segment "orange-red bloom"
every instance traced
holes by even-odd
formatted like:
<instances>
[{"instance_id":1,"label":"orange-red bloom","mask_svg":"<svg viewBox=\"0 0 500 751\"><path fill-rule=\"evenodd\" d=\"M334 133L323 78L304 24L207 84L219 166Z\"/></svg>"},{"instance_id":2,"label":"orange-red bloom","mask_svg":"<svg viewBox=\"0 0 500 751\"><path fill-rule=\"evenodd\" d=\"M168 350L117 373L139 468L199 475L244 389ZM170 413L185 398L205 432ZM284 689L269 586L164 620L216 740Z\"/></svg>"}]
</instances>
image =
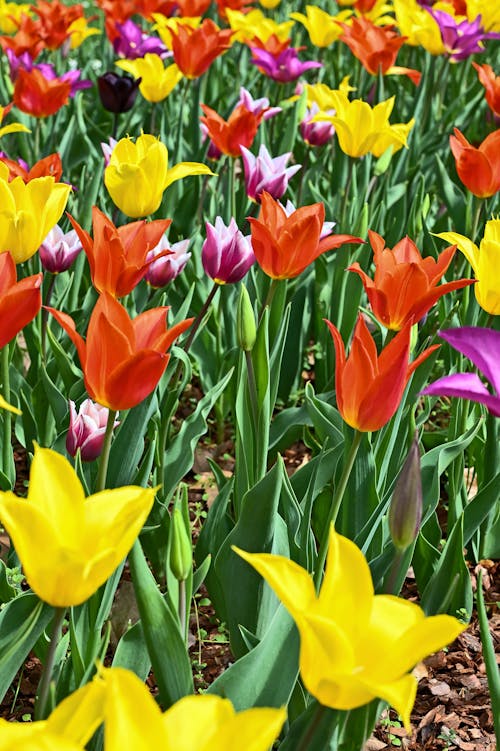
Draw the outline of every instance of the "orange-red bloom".
<instances>
[{"instance_id":1,"label":"orange-red bloom","mask_svg":"<svg viewBox=\"0 0 500 751\"><path fill-rule=\"evenodd\" d=\"M457 172L460 179L469 191L480 198L484 198L492 196L500 190L500 128L488 135L478 148L471 145L458 128L454 128L454 135L450 136L450 147L455 158Z\"/></svg>"},{"instance_id":2,"label":"orange-red bloom","mask_svg":"<svg viewBox=\"0 0 500 751\"><path fill-rule=\"evenodd\" d=\"M368 235L374 254L375 274L373 280L363 271L357 262L351 265L347 270L357 273L361 278L375 318L388 329L399 331L408 323L418 323L440 297L450 291L473 284L475 280L463 279L436 286L447 270L456 251L456 245L450 246L443 251L436 260L430 256L423 258L414 242L408 236L396 244L393 249L386 248L384 239L377 233L369 230Z\"/></svg>"},{"instance_id":3,"label":"orange-red bloom","mask_svg":"<svg viewBox=\"0 0 500 751\"><path fill-rule=\"evenodd\" d=\"M333 339L336 353L335 388L338 409L346 423L359 431L366 432L378 430L390 420L397 410L410 376L422 361L432 353L439 345L428 348L413 362L409 364L411 328L411 324L407 324L389 343L379 355L362 315L359 314L348 357L339 331L330 321L326 320Z\"/></svg>"},{"instance_id":4,"label":"orange-red bloom","mask_svg":"<svg viewBox=\"0 0 500 751\"><path fill-rule=\"evenodd\" d=\"M218 149L224 154L234 157L240 156L241 145L249 149L256 135L259 126L265 114L265 109L258 113L247 109L244 104L239 104L234 110L226 122L216 111L202 103L201 108L206 116L199 119L206 127L210 138Z\"/></svg>"},{"instance_id":5,"label":"orange-red bloom","mask_svg":"<svg viewBox=\"0 0 500 751\"><path fill-rule=\"evenodd\" d=\"M0 36L0 45L5 52L9 49L17 56L27 52L33 60L35 59L44 47L44 42L40 34L40 21L36 21L26 14L23 14L20 21L13 20L18 29L15 35L11 36L5 35Z\"/></svg>"},{"instance_id":6,"label":"orange-red bloom","mask_svg":"<svg viewBox=\"0 0 500 751\"><path fill-rule=\"evenodd\" d=\"M195 17L202 16L207 11L211 4L211 0L177 0L176 4L178 12L181 17Z\"/></svg>"},{"instance_id":7,"label":"orange-red bloom","mask_svg":"<svg viewBox=\"0 0 500 751\"><path fill-rule=\"evenodd\" d=\"M255 47L261 49L265 50L275 57L277 57L283 52L290 47L292 39L281 40L274 32L265 41L256 36L250 39L245 39L245 44L251 48Z\"/></svg>"},{"instance_id":8,"label":"orange-red bloom","mask_svg":"<svg viewBox=\"0 0 500 751\"><path fill-rule=\"evenodd\" d=\"M58 78L52 79L45 78L41 71L35 68L29 71L20 68L14 86L13 102L19 110L37 117L44 117L54 114L68 102L71 90L71 83Z\"/></svg>"},{"instance_id":9,"label":"orange-red bloom","mask_svg":"<svg viewBox=\"0 0 500 751\"><path fill-rule=\"evenodd\" d=\"M205 19L199 27L195 29L185 24L178 24L176 31L170 29L172 40L172 49L175 62L186 78L197 78L204 73L215 59L230 47L230 39L234 32L230 29L221 30L211 19Z\"/></svg>"},{"instance_id":10,"label":"orange-red bloom","mask_svg":"<svg viewBox=\"0 0 500 751\"><path fill-rule=\"evenodd\" d=\"M378 26L364 16L359 18L353 18L351 24L340 23L344 31L340 39L347 44L351 51L360 61L367 71L373 75L378 75L379 71L383 74L390 73L406 74L417 86L422 76L420 72L412 69L394 66L397 54L407 38L399 35L392 25L383 27Z\"/></svg>"},{"instance_id":11,"label":"orange-red bloom","mask_svg":"<svg viewBox=\"0 0 500 751\"><path fill-rule=\"evenodd\" d=\"M479 80L486 90L485 97L490 108L497 117L500 117L500 75L497 76L490 65L486 64L480 65L474 62L472 63L478 74Z\"/></svg>"},{"instance_id":12,"label":"orange-red bloom","mask_svg":"<svg viewBox=\"0 0 500 751\"><path fill-rule=\"evenodd\" d=\"M84 16L83 7L81 4L77 4L68 6L60 2L60 0L37 0L36 4L31 6L32 11L39 17L39 32L46 48L51 49L58 49L66 40L70 35L69 28L74 21Z\"/></svg>"},{"instance_id":13,"label":"orange-red bloom","mask_svg":"<svg viewBox=\"0 0 500 751\"><path fill-rule=\"evenodd\" d=\"M104 213L94 206L92 210L93 230L93 238L70 216L70 220L79 237L89 262L93 285L100 292L106 292L115 297L120 297L130 293L139 282L143 279L150 264L145 260L148 252L156 247L172 220L136 221L117 228Z\"/></svg>"},{"instance_id":14,"label":"orange-red bloom","mask_svg":"<svg viewBox=\"0 0 500 751\"><path fill-rule=\"evenodd\" d=\"M51 308L47 308L65 330L77 349L87 391L93 400L112 410L124 410L132 408L152 393L166 368L170 356L166 352L178 336L190 326L194 319L186 319L168 330L166 324L168 308L164 307L150 309L131 320L124 306L107 293L102 293L90 317L86 341L77 333L73 319L68 315Z\"/></svg>"},{"instance_id":15,"label":"orange-red bloom","mask_svg":"<svg viewBox=\"0 0 500 751\"><path fill-rule=\"evenodd\" d=\"M0 348L2 348L16 336L37 314L41 307L41 291L42 277L41 273L25 278L18 282L16 280L16 266L9 252L0 253Z\"/></svg>"},{"instance_id":16,"label":"orange-red bloom","mask_svg":"<svg viewBox=\"0 0 500 751\"><path fill-rule=\"evenodd\" d=\"M281 279L294 278L304 271L317 257L326 251L337 248L346 243L362 243L362 239L348 235L329 235L322 237L325 215L324 204L318 203L300 208L288 214L280 202L272 198L270 194L264 191L261 197L261 207L259 219L248 217L251 227L251 237L252 245L257 262L264 272L273 279Z\"/></svg>"},{"instance_id":17,"label":"orange-red bloom","mask_svg":"<svg viewBox=\"0 0 500 751\"><path fill-rule=\"evenodd\" d=\"M9 182L19 176L26 183L35 178L48 176L52 176L56 183L60 181L62 174L62 164L60 155L56 152L38 161L28 170L20 163L3 156L0 159L9 169Z\"/></svg>"},{"instance_id":18,"label":"orange-red bloom","mask_svg":"<svg viewBox=\"0 0 500 751\"><path fill-rule=\"evenodd\" d=\"M249 10L248 6L252 4L254 0L216 0L217 10L220 16L225 19L226 17L226 10L228 9L236 11L244 12Z\"/></svg>"}]
</instances>

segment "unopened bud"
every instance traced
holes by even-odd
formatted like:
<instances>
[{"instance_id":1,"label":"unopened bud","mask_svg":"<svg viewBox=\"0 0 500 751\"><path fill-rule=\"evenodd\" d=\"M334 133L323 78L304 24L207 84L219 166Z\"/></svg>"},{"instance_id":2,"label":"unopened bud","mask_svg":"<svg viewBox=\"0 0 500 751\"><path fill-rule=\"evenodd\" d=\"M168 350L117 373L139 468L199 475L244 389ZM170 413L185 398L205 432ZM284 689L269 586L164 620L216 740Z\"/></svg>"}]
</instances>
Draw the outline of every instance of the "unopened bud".
<instances>
[{"instance_id":1,"label":"unopened bud","mask_svg":"<svg viewBox=\"0 0 500 751\"><path fill-rule=\"evenodd\" d=\"M415 435L407 457L396 483L390 506L388 519L391 538L397 549L404 550L416 539L421 523L423 498L421 478L420 459L417 436Z\"/></svg>"},{"instance_id":2,"label":"unopened bud","mask_svg":"<svg viewBox=\"0 0 500 751\"><path fill-rule=\"evenodd\" d=\"M171 530L170 567L173 574L178 581L183 581L187 579L192 567L192 547L191 540L188 534L182 513L177 507L173 511L171 521Z\"/></svg>"},{"instance_id":3,"label":"unopened bud","mask_svg":"<svg viewBox=\"0 0 500 751\"><path fill-rule=\"evenodd\" d=\"M374 167L374 175L378 177L385 173L389 167L392 157L394 149L392 145L387 148L377 160Z\"/></svg>"},{"instance_id":4,"label":"unopened bud","mask_svg":"<svg viewBox=\"0 0 500 751\"><path fill-rule=\"evenodd\" d=\"M252 351L256 338L256 326L254 313L248 292L245 286L242 284L240 290L240 295L238 303L237 316L237 337L239 346L245 351Z\"/></svg>"}]
</instances>

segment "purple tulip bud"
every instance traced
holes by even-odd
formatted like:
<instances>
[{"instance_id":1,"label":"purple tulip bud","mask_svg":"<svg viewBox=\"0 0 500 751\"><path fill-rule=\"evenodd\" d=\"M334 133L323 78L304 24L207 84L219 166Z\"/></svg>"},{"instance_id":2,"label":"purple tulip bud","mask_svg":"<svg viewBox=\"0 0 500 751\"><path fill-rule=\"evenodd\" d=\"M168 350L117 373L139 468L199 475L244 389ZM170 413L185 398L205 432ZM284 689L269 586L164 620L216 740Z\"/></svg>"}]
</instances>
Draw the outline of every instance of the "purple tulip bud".
<instances>
[{"instance_id":1,"label":"purple tulip bud","mask_svg":"<svg viewBox=\"0 0 500 751\"><path fill-rule=\"evenodd\" d=\"M389 528L392 540L396 548L404 551L416 539L421 524L423 500L420 461L420 456L417 436L415 435L407 457L395 485L388 516Z\"/></svg>"},{"instance_id":2,"label":"purple tulip bud","mask_svg":"<svg viewBox=\"0 0 500 751\"><path fill-rule=\"evenodd\" d=\"M241 86L240 91L240 97L236 105L243 105L247 110L252 112L257 115L264 111L264 120L267 120L278 114L282 111L282 107L270 107L270 103L268 98L264 97L258 99L254 99L248 90Z\"/></svg>"},{"instance_id":3,"label":"purple tulip bud","mask_svg":"<svg viewBox=\"0 0 500 751\"><path fill-rule=\"evenodd\" d=\"M95 403L90 399L86 399L81 405L77 415L75 403L70 400L70 423L66 441L66 449L71 456L75 457L79 448L82 461L93 461L100 455L103 445L109 412L108 408ZM114 424L115 429L120 423L117 419Z\"/></svg>"},{"instance_id":4,"label":"purple tulip bud","mask_svg":"<svg viewBox=\"0 0 500 751\"><path fill-rule=\"evenodd\" d=\"M159 288L164 287L178 276L182 272L191 256L191 253L186 252L190 242L189 238L170 245L165 234L156 247L148 252L146 259L151 262L148 267L145 278L152 287ZM162 256L156 260L152 260L169 249L170 250L170 254Z\"/></svg>"},{"instance_id":5,"label":"purple tulip bud","mask_svg":"<svg viewBox=\"0 0 500 751\"><path fill-rule=\"evenodd\" d=\"M69 268L79 253L82 249L82 245L75 230L64 233L58 224L50 231L39 249L40 260L45 270L55 274L61 273Z\"/></svg>"},{"instance_id":6,"label":"purple tulip bud","mask_svg":"<svg viewBox=\"0 0 500 751\"><path fill-rule=\"evenodd\" d=\"M131 19L127 19L124 23L116 23L115 26L118 35L113 42L113 47L116 54L122 57L132 60L143 57L147 54L156 54L164 58L173 55L167 49L161 40L156 37L147 34L136 24Z\"/></svg>"},{"instance_id":7,"label":"purple tulip bud","mask_svg":"<svg viewBox=\"0 0 500 751\"><path fill-rule=\"evenodd\" d=\"M244 236L238 228L234 217L226 227L221 217L216 217L215 226L206 221L206 232L207 236L202 248L202 262L206 273L218 284L233 283L240 281L246 274L255 261L254 255L249 236Z\"/></svg>"},{"instance_id":8,"label":"purple tulip bud","mask_svg":"<svg viewBox=\"0 0 500 751\"><path fill-rule=\"evenodd\" d=\"M246 147L240 147L244 167L246 191L249 198L260 203L260 198L263 191L267 192L276 200L282 197L288 186L289 179L300 169L302 165L295 165L287 168L286 164L291 156L291 152L272 158L266 146L261 144L257 158Z\"/></svg>"},{"instance_id":9,"label":"purple tulip bud","mask_svg":"<svg viewBox=\"0 0 500 751\"><path fill-rule=\"evenodd\" d=\"M335 130L332 124L326 121L311 122L315 116L320 111L318 106L314 101L311 107L307 109L306 114L299 127L301 135L305 142L310 146L317 147L325 145L333 137ZM333 110L329 110L328 114L334 114Z\"/></svg>"}]
</instances>

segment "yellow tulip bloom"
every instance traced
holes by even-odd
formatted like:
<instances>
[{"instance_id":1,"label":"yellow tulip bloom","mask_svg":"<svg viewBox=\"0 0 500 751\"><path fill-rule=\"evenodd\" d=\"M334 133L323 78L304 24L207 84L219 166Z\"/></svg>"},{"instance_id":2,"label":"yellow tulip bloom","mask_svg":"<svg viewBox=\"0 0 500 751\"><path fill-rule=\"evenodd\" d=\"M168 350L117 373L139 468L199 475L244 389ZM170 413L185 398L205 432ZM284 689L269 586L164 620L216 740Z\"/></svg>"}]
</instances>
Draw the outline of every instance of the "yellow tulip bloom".
<instances>
[{"instance_id":1,"label":"yellow tulip bloom","mask_svg":"<svg viewBox=\"0 0 500 751\"><path fill-rule=\"evenodd\" d=\"M152 28L157 32L167 49L172 50L172 41L171 30L177 32L178 27L181 25L188 26L194 29L199 27L201 23L202 17L167 17L159 13L152 13L152 16L156 23Z\"/></svg>"},{"instance_id":2,"label":"yellow tulip bloom","mask_svg":"<svg viewBox=\"0 0 500 751\"><path fill-rule=\"evenodd\" d=\"M261 6L267 9L272 9L276 8L280 4L281 0L259 0Z\"/></svg>"},{"instance_id":3,"label":"yellow tulip bloom","mask_svg":"<svg viewBox=\"0 0 500 751\"><path fill-rule=\"evenodd\" d=\"M228 24L233 31L238 32L232 37L233 41L245 42L256 37L263 42L266 42L273 34L277 36L280 41L284 41L289 38L291 29L295 24L294 20L281 23L277 23L272 19L266 16L258 9L254 9L245 14L244 13L227 8L226 13Z\"/></svg>"},{"instance_id":4,"label":"yellow tulip bloom","mask_svg":"<svg viewBox=\"0 0 500 751\"><path fill-rule=\"evenodd\" d=\"M349 10L341 11L338 15L333 16L316 6L306 5L306 14L295 12L290 13L290 17L296 20L304 26L308 32L311 43L318 47L326 47L330 45L340 37L343 33L343 28L336 22L345 22L353 13Z\"/></svg>"},{"instance_id":5,"label":"yellow tulip bloom","mask_svg":"<svg viewBox=\"0 0 500 751\"><path fill-rule=\"evenodd\" d=\"M133 672L121 668L101 669L100 676L105 688L104 718L105 722L105 751L152 751L157 749L163 751L229 751L267 751L277 737L286 718L286 709L254 708L236 713L230 701L215 695L208 694L185 696L163 714L147 688Z\"/></svg>"},{"instance_id":6,"label":"yellow tulip bloom","mask_svg":"<svg viewBox=\"0 0 500 751\"><path fill-rule=\"evenodd\" d=\"M347 94L355 89L349 85L349 80L350 76L345 76L340 84L338 89L332 89L323 83L310 84L306 83L304 85L306 92L307 100L307 104L310 108L315 103L321 112L327 112L336 108L334 103L336 94ZM293 100L299 97L292 97Z\"/></svg>"},{"instance_id":7,"label":"yellow tulip bloom","mask_svg":"<svg viewBox=\"0 0 500 751\"><path fill-rule=\"evenodd\" d=\"M394 8L396 19L401 35L408 37L406 43L413 46L421 46L430 53L434 55L439 55L445 53L445 48L442 39L438 23L426 9L418 4L417 0L394 0Z\"/></svg>"},{"instance_id":8,"label":"yellow tulip bloom","mask_svg":"<svg viewBox=\"0 0 500 751\"><path fill-rule=\"evenodd\" d=\"M490 0L467 0L467 12L468 20L472 22L476 19L478 15L481 15L481 24L486 31L500 32L500 6L497 2L493 2Z\"/></svg>"},{"instance_id":9,"label":"yellow tulip bloom","mask_svg":"<svg viewBox=\"0 0 500 751\"><path fill-rule=\"evenodd\" d=\"M174 182L189 175L210 175L214 174L206 165L195 162L182 162L168 169L168 151L165 145L151 134L141 134L135 143L129 138L123 138L117 143L112 152L109 164L105 169L104 180L107 189L114 203L123 213L132 218L136 218L153 214L160 206L165 189Z\"/></svg>"},{"instance_id":10,"label":"yellow tulip bloom","mask_svg":"<svg viewBox=\"0 0 500 751\"><path fill-rule=\"evenodd\" d=\"M410 729L410 715L416 694L417 680L409 672L416 663L455 639L466 627L456 619L446 615L426 617L420 607L415 604L391 595L375 595L369 566L359 548L350 540L337 534L332 525L325 576L318 597L311 575L297 564L283 557L269 554L251 554L232 548L260 573L283 603L294 619L300 634L300 671L305 688L323 705L340 710L349 710L363 705L378 697L392 705L402 717L406 729Z\"/></svg>"},{"instance_id":11,"label":"yellow tulip bloom","mask_svg":"<svg viewBox=\"0 0 500 751\"><path fill-rule=\"evenodd\" d=\"M475 293L478 304L488 313L494 315L500 315L500 218L490 220L486 224L484 236L481 241L479 247L472 241L466 237L454 232L446 232L435 235L452 244L456 244L459 249L465 256L471 265L477 282L474 286Z\"/></svg>"},{"instance_id":12,"label":"yellow tulip bloom","mask_svg":"<svg viewBox=\"0 0 500 751\"><path fill-rule=\"evenodd\" d=\"M403 146L407 147L407 139L409 134L415 123L415 119L413 118L407 123L389 125L388 129L384 134L379 136L371 147L370 151L376 158L380 157L391 145L393 148L393 153L399 151Z\"/></svg>"},{"instance_id":13,"label":"yellow tulip bloom","mask_svg":"<svg viewBox=\"0 0 500 751\"><path fill-rule=\"evenodd\" d=\"M72 50L78 47L89 37L95 35L100 35L101 31L98 29L93 27L89 27L87 20L83 17L79 17L72 22L68 28L68 33L70 36L70 46Z\"/></svg>"},{"instance_id":14,"label":"yellow tulip bloom","mask_svg":"<svg viewBox=\"0 0 500 751\"><path fill-rule=\"evenodd\" d=\"M132 486L103 491L86 498L77 474L66 458L51 450L35 446L35 453L31 468L28 499L16 497L12 492L0 492L0 520L9 533L21 562L29 585L40 598L54 607L67 607L83 603L105 582L126 556L142 527L153 504L155 490Z\"/></svg>"},{"instance_id":15,"label":"yellow tulip bloom","mask_svg":"<svg viewBox=\"0 0 500 751\"><path fill-rule=\"evenodd\" d=\"M11 751L15 749L19 751L84 751L84 747L103 720L103 703L105 691L104 687L95 680L76 691L60 703L46 720L34 722L15 723L0 719L0 751Z\"/></svg>"},{"instance_id":16,"label":"yellow tulip bloom","mask_svg":"<svg viewBox=\"0 0 500 751\"><path fill-rule=\"evenodd\" d=\"M57 223L64 211L72 186L62 183L57 183L52 176L36 178L25 184L20 176L8 183L9 170L6 164L0 163L0 253L9 251L17 265L34 255L50 231Z\"/></svg>"},{"instance_id":17,"label":"yellow tulip bloom","mask_svg":"<svg viewBox=\"0 0 500 751\"><path fill-rule=\"evenodd\" d=\"M369 104L359 99L350 101L345 93L339 92L331 92L331 105L335 111L335 115L320 112L313 120L326 120L332 123L335 127L340 147L344 153L352 157L361 157L368 153L378 152L384 143L384 139L388 142L387 146L393 144L395 148L405 146L407 133L413 123L402 126L391 126L388 120L394 105L394 97L380 103L371 108Z\"/></svg>"},{"instance_id":18,"label":"yellow tulip bloom","mask_svg":"<svg viewBox=\"0 0 500 751\"><path fill-rule=\"evenodd\" d=\"M0 33L5 34L15 34L18 30L18 26L16 22L20 22L22 15L32 16L31 9L31 4L19 4L16 2L6 2L6 0L0 0Z\"/></svg>"},{"instance_id":19,"label":"yellow tulip bloom","mask_svg":"<svg viewBox=\"0 0 500 751\"><path fill-rule=\"evenodd\" d=\"M176 64L169 65L165 68L162 58L156 54L148 53L142 58L138 58L134 60L121 60L116 63L117 66L129 73L135 78L142 78L139 89L143 97L150 102L159 102L166 98L172 91L178 82L182 79L183 75Z\"/></svg>"}]
</instances>

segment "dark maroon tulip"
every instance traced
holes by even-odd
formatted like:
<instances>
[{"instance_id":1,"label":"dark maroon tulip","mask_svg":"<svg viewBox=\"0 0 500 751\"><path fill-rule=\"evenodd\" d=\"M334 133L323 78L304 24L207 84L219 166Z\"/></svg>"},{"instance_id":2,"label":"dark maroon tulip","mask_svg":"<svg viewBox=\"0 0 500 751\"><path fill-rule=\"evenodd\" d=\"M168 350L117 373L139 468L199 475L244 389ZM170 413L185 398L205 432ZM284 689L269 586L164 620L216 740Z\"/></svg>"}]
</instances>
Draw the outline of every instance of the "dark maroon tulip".
<instances>
[{"instance_id":1,"label":"dark maroon tulip","mask_svg":"<svg viewBox=\"0 0 500 751\"><path fill-rule=\"evenodd\" d=\"M120 75L110 71L97 78L99 94L103 106L109 111L116 114L127 112L131 109L135 101L141 78L136 79L127 74Z\"/></svg>"}]
</instances>

